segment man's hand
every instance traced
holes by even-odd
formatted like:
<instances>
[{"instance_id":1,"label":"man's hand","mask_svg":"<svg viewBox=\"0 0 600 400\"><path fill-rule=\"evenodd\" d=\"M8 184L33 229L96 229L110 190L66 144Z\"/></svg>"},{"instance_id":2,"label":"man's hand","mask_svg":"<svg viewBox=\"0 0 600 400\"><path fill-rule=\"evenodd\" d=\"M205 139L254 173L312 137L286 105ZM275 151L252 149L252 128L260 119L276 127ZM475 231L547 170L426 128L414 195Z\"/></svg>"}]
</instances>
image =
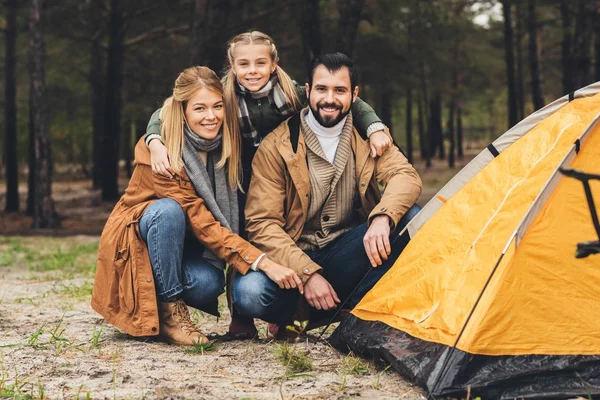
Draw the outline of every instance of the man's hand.
<instances>
[{"instance_id":1,"label":"man's hand","mask_svg":"<svg viewBox=\"0 0 600 400\"><path fill-rule=\"evenodd\" d=\"M263 256L258 265L258 269L262 271L282 289L287 289L298 288L298 289L302 295L304 292L304 286L301 280L294 271L270 260L265 256Z\"/></svg>"},{"instance_id":2,"label":"man's hand","mask_svg":"<svg viewBox=\"0 0 600 400\"><path fill-rule=\"evenodd\" d=\"M379 266L383 263L382 259L387 260L389 255L391 252L391 248L389 240L390 230L390 218L386 215L378 215L372 219L371 223L363 239L363 241L366 253L373 267Z\"/></svg>"},{"instance_id":3,"label":"man's hand","mask_svg":"<svg viewBox=\"0 0 600 400\"><path fill-rule=\"evenodd\" d=\"M371 157L376 158L374 157L381 156L393 144L389 137L382 129L378 131L374 132L369 136L369 143L371 151Z\"/></svg>"},{"instance_id":4,"label":"man's hand","mask_svg":"<svg viewBox=\"0 0 600 400\"><path fill-rule=\"evenodd\" d=\"M166 147L162 144L160 140L156 139L152 139L148 145L151 155L151 161L152 171L168 178L172 178L174 174L171 168Z\"/></svg>"},{"instance_id":5,"label":"man's hand","mask_svg":"<svg viewBox=\"0 0 600 400\"><path fill-rule=\"evenodd\" d=\"M319 310L329 310L335 308L340 301L334 289L324 277L317 273L314 273L308 280L305 285L305 297L309 305Z\"/></svg>"}]
</instances>

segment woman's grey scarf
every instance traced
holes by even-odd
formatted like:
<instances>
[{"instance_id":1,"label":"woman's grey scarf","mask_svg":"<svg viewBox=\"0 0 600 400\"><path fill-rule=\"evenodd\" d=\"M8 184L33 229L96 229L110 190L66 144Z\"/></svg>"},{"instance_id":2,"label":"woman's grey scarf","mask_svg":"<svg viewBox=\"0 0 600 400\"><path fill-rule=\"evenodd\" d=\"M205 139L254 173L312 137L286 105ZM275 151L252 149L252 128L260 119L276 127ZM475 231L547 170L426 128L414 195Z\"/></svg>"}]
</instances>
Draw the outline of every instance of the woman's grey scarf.
<instances>
[{"instance_id":1,"label":"woman's grey scarf","mask_svg":"<svg viewBox=\"0 0 600 400\"><path fill-rule=\"evenodd\" d=\"M268 98L269 104L276 112L282 116L282 121L295 113L295 109L279 83L277 74L273 73L265 86L256 92L250 92L237 82L236 85L238 96L240 131L244 139L252 139L256 148L260 143L261 139L252 124L249 113L246 101L246 97L250 97L254 99Z\"/></svg>"},{"instance_id":2,"label":"woman's grey scarf","mask_svg":"<svg viewBox=\"0 0 600 400\"><path fill-rule=\"evenodd\" d=\"M221 155L221 145L222 135L221 131L213 140L203 139L195 133L185 123L184 128L184 146L182 156L184 167L199 197L203 199L208 209L216 220L223 226L238 235L239 229L239 216L237 194L237 190L230 190L227 181L226 167L220 168L216 167ZM202 256L218 268L224 269L225 261L219 258L206 247ZM198 154L199 150L207 153L207 166Z\"/></svg>"}]
</instances>

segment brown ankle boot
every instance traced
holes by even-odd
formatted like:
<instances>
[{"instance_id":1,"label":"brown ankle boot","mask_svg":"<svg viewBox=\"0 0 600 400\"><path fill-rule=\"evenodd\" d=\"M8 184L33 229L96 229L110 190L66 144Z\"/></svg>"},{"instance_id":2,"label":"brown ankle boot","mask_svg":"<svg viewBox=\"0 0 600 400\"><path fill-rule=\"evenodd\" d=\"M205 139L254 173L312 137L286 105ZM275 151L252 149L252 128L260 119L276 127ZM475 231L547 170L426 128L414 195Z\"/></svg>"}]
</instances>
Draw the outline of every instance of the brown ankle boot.
<instances>
[{"instance_id":1,"label":"brown ankle boot","mask_svg":"<svg viewBox=\"0 0 600 400\"><path fill-rule=\"evenodd\" d=\"M166 341L171 344L178 345L192 345L198 343L204 343L208 342L208 338L200 332L191 320L187 306L181 299L174 302L165 303L159 302L160 336Z\"/></svg>"}]
</instances>

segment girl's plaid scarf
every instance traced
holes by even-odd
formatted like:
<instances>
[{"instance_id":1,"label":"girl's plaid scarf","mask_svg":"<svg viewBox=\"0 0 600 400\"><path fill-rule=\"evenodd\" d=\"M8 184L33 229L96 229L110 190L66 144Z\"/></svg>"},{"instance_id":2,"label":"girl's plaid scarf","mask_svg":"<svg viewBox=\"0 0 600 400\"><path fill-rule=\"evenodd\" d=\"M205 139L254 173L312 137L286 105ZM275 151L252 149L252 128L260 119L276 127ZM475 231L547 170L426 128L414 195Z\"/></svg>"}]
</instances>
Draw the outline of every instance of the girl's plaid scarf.
<instances>
[{"instance_id":1,"label":"girl's plaid scarf","mask_svg":"<svg viewBox=\"0 0 600 400\"><path fill-rule=\"evenodd\" d=\"M237 82L236 86L238 94L240 129L243 139L252 140L255 147L258 147L262 138L258 134L251 121L246 101L246 98L260 99L266 97L268 98L269 104L278 114L282 116L282 121L296 112L287 96L279 83L277 74L273 73L265 86L257 92L250 92Z\"/></svg>"}]
</instances>

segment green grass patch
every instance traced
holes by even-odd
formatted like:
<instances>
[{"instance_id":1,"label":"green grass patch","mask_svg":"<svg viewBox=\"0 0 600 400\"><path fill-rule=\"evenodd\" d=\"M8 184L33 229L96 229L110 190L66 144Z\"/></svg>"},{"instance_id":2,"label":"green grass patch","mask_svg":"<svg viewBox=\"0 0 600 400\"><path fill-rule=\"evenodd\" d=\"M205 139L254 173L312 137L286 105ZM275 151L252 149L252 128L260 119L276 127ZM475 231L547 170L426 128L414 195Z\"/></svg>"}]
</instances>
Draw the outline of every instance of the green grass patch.
<instances>
[{"instance_id":1,"label":"green grass patch","mask_svg":"<svg viewBox=\"0 0 600 400\"><path fill-rule=\"evenodd\" d=\"M85 281L82 285L70 284L66 285L62 284L58 289L58 292L71 298L82 300L84 300L91 296L93 288L93 283L90 281Z\"/></svg>"},{"instance_id":2,"label":"green grass patch","mask_svg":"<svg viewBox=\"0 0 600 400\"><path fill-rule=\"evenodd\" d=\"M0 237L0 266L26 267L30 272L44 272L59 271L67 277L82 276L93 276L97 257L98 245L97 240L90 243L74 243L72 239L42 238L16 238Z\"/></svg>"},{"instance_id":3,"label":"green grass patch","mask_svg":"<svg viewBox=\"0 0 600 400\"><path fill-rule=\"evenodd\" d=\"M351 352L343 358L341 367L340 372L345 375L351 375L360 376L369 374L370 372L369 364Z\"/></svg>"},{"instance_id":4,"label":"green grass patch","mask_svg":"<svg viewBox=\"0 0 600 400\"><path fill-rule=\"evenodd\" d=\"M299 374L313 370L312 361L308 358L307 354L296 348L288 343L277 344L274 351L277 358L286 369L286 377L304 376Z\"/></svg>"},{"instance_id":5,"label":"green grass patch","mask_svg":"<svg viewBox=\"0 0 600 400\"><path fill-rule=\"evenodd\" d=\"M210 342L202 343L194 343L192 346L185 349L184 352L188 354L198 354L203 355L207 352L215 351L217 348L216 342L212 341L208 341Z\"/></svg>"}]
</instances>

